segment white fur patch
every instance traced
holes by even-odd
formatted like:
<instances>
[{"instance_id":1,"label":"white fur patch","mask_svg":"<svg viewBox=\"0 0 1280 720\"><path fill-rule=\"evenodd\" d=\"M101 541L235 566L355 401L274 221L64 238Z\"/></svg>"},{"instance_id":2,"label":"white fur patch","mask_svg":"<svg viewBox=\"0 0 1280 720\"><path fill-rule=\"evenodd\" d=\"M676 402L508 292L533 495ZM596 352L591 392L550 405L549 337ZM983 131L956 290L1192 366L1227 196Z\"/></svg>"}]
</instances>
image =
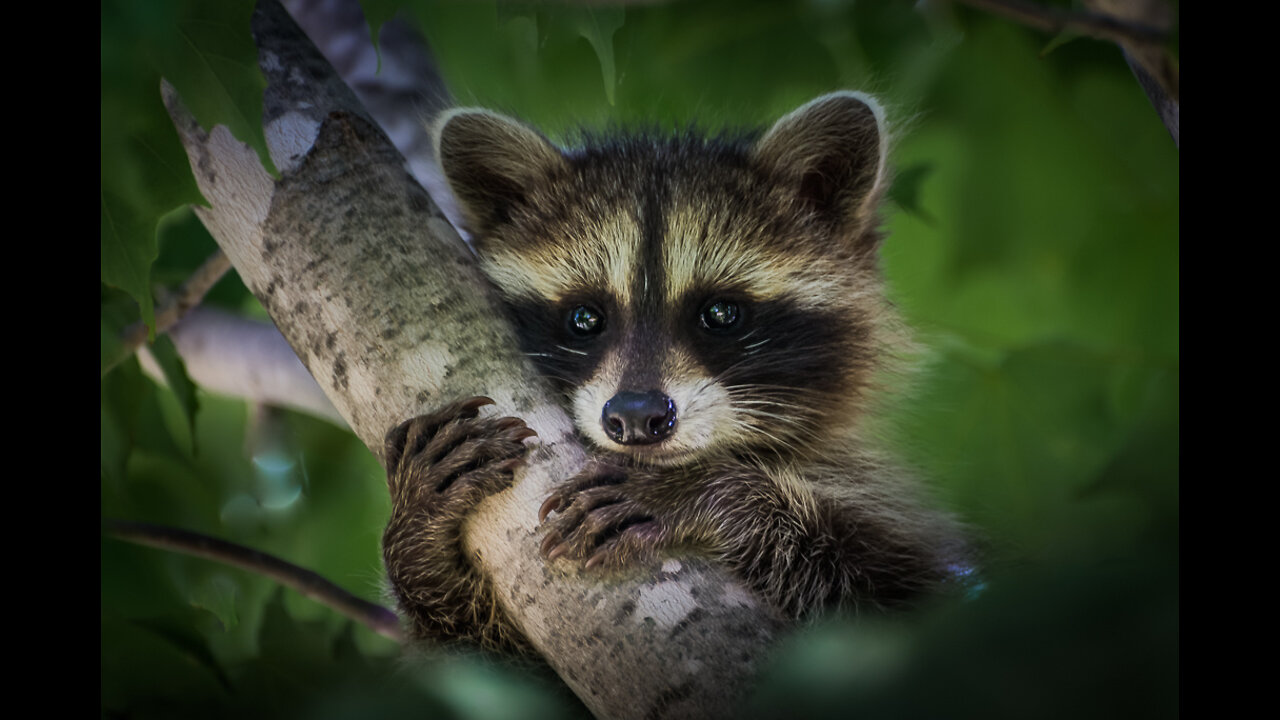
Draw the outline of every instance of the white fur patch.
<instances>
[{"instance_id":1,"label":"white fur patch","mask_svg":"<svg viewBox=\"0 0 1280 720\"><path fill-rule=\"evenodd\" d=\"M593 443L599 447L620 451L626 449L604 434L600 421L604 404L617 393L625 363L616 352L609 352L598 365L595 375L572 394L572 413L578 429Z\"/></svg>"},{"instance_id":2,"label":"white fur patch","mask_svg":"<svg viewBox=\"0 0 1280 720\"><path fill-rule=\"evenodd\" d=\"M695 376L689 379L670 379L663 389L676 405L677 421L674 434L662 446L664 453L672 455L673 459L691 454L702 454L728 441L734 424L732 416L733 410L728 395L722 386L706 377Z\"/></svg>"},{"instance_id":3,"label":"white fur patch","mask_svg":"<svg viewBox=\"0 0 1280 720\"><path fill-rule=\"evenodd\" d=\"M729 396L723 387L704 375L693 361L682 353L672 351L662 369L662 376L667 380L658 389L670 397L676 408L676 425L672 435L660 444L626 446L615 442L604 433L600 420L604 405L621 390L645 391L652 388L621 388L621 379L626 369L627 359L614 350L605 355L592 378L574 392L572 398L574 420L581 432L598 447L625 453L659 465L683 462L691 457L705 455L709 450L727 444L735 431L734 411Z\"/></svg>"}]
</instances>

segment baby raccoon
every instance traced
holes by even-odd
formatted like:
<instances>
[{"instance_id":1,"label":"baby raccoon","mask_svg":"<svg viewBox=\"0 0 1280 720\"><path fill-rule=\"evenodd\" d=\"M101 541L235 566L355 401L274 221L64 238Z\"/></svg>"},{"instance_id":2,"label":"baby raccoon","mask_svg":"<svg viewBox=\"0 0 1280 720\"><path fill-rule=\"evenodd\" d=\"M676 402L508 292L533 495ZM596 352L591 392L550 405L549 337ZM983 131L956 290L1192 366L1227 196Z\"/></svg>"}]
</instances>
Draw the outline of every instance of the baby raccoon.
<instances>
[{"instance_id":1,"label":"baby raccoon","mask_svg":"<svg viewBox=\"0 0 1280 720\"><path fill-rule=\"evenodd\" d=\"M564 150L516 120L483 110L452 110L436 124L437 157L464 215L484 272L503 294L524 351L559 390L594 459L582 473L565 481L537 511L546 528L542 549L548 561L571 561L591 571L640 566L676 549L700 551L719 560L780 613L799 619L826 607L903 607L949 580L964 545L951 519L920 501L915 484L869 448L861 430L875 376L905 340L883 293L877 265L878 205L886 184L886 139L881 106L861 93L837 92L809 101L757 136L607 135ZM507 487L531 431L515 418L480 419L475 410L488 400L474 397L403 424L388 434L387 453L394 508L383 543L391 584L417 636L464 637L509 649L524 645L461 548L462 519L484 496Z\"/></svg>"}]
</instances>

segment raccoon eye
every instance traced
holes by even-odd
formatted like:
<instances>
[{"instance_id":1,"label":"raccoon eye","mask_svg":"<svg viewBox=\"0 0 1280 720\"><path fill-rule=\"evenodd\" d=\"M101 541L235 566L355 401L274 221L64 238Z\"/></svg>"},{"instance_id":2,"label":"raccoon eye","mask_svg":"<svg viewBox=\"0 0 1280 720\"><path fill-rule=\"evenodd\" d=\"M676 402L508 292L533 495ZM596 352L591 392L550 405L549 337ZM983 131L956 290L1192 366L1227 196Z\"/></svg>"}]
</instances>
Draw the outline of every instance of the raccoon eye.
<instances>
[{"instance_id":1,"label":"raccoon eye","mask_svg":"<svg viewBox=\"0 0 1280 720\"><path fill-rule=\"evenodd\" d=\"M574 308L570 312L568 318L568 328L575 334L584 336L595 334L603 329L603 315L585 304Z\"/></svg>"},{"instance_id":2,"label":"raccoon eye","mask_svg":"<svg viewBox=\"0 0 1280 720\"><path fill-rule=\"evenodd\" d=\"M705 328L712 330L723 330L731 328L739 322L740 312L737 303L725 300L715 300L704 309L700 317L701 324Z\"/></svg>"}]
</instances>

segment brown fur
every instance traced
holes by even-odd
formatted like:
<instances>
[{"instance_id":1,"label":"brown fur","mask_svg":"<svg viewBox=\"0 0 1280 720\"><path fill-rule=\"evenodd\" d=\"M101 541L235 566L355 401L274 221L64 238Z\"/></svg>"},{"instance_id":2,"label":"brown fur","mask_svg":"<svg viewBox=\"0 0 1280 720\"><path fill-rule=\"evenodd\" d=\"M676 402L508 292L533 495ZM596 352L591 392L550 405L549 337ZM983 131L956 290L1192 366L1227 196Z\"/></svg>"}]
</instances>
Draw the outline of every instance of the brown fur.
<instances>
[{"instance_id":1,"label":"brown fur","mask_svg":"<svg viewBox=\"0 0 1280 720\"><path fill-rule=\"evenodd\" d=\"M588 140L578 150L560 151L533 129L488 111L454 111L437 125L438 157L465 214L484 269L504 294L527 354L561 390L583 438L599 452L589 469L565 482L540 509L548 527L542 547L550 562L575 561L591 571L629 569L678 550L701 551L718 558L783 614L800 619L831 607L898 607L909 605L949 582L963 557L963 542L951 518L924 503L913 480L870 446L863 429L873 389L906 337L884 297L875 251L881 239L875 210L884 189L886 140L880 106L858 93L834 93L798 108L760 136L620 135ZM465 420L492 445L464 457L425 431L407 433L425 450L396 450L396 457L418 457L392 473L394 508L384 556L402 608L420 636L463 635L512 649L520 644L457 542L462 518L477 499L504 486L498 479L518 450L504 445L513 430L473 419ZM635 442L611 435L602 409L622 393L659 393L669 405L667 433ZM464 468L444 493L404 489L439 485L439 464ZM737 315L725 328L707 325L709 306ZM584 308L601 323L579 333L569 322ZM422 422L423 427L450 427L448 409ZM388 439L403 449L405 432Z\"/></svg>"}]
</instances>

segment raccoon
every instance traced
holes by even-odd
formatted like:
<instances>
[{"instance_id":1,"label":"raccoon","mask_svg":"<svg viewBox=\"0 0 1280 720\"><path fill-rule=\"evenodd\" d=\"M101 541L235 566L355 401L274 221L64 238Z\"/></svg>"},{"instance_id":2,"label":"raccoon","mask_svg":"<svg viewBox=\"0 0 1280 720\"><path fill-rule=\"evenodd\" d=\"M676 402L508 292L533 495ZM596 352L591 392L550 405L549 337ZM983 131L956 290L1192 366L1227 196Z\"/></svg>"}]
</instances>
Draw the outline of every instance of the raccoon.
<instances>
[{"instance_id":1,"label":"raccoon","mask_svg":"<svg viewBox=\"0 0 1280 720\"><path fill-rule=\"evenodd\" d=\"M517 119L478 109L451 110L436 124L437 157L464 216L483 270L502 294L525 352L558 390L593 458L585 470L564 482L538 509L545 559L599 573L646 565L675 550L700 551L719 560L782 615L801 620L829 608L888 609L909 606L949 582L966 551L955 521L923 500L915 482L877 452L864 430L877 382L908 340L884 294L876 253L882 237L876 213L886 185L887 136L881 106L863 93L837 91L804 104L763 132L709 136L694 131L587 134L579 146L563 150ZM394 511L384 539L385 563L400 606L419 637L464 637L510 651L527 648L460 547L462 518L480 499L507 486L532 431L516 418L480 419L476 412L488 399L472 397L397 427L386 442Z\"/></svg>"}]
</instances>

